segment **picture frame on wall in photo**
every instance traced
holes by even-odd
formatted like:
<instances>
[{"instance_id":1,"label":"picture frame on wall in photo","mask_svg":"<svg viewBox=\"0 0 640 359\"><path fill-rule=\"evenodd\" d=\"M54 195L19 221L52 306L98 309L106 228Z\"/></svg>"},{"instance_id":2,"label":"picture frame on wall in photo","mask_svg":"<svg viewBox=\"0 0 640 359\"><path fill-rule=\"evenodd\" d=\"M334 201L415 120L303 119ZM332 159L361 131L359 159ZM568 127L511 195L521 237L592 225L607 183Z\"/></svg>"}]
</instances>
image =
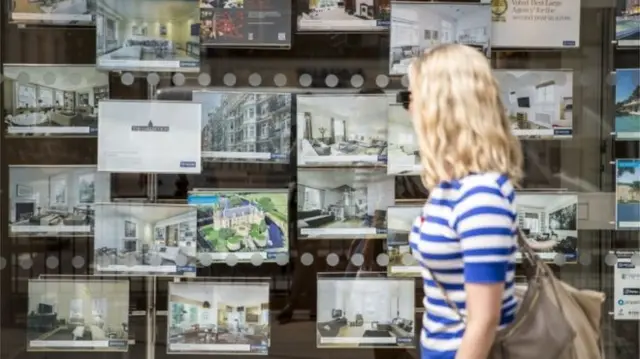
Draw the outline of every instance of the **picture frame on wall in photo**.
<instances>
[{"instance_id":1,"label":"picture frame on wall in photo","mask_svg":"<svg viewBox=\"0 0 640 359\"><path fill-rule=\"evenodd\" d=\"M618 0L616 8L616 42L619 47L640 47L640 3L636 0Z\"/></svg>"},{"instance_id":2,"label":"picture frame on wall in photo","mask_svg":"<svg viewBox=\"0 0 640 359\"><path fill-rule=\"evenodd\" d=\"M616 226L618 230L630 229L628 230L640 229L640 159L616 159Z\"/></svg>"},{"instance_id":3,"label":"picture frame on wall in photo","mask_svg":"<svg viewBox=\"0 0 640 359\"><path fill-rule=\"evenodd\" d=\"M524 139L570 139L573 135L573 72L569 70L494 70L494 75L498 82L501 91L500 96L505 108L506 114L510 122L515 135Z\"/></svg>"},{"instance_id":4,"label":"picture frame on wall in photo","mask_svg":"<svg viewBox=\"0 0 640 359\"><path fill-rule=\"evenodd\" d=\"M491 7L492 17L491 36L492 48L507 48L514 49L518 48L537 49L570 48L579 48L580 41L581 0L567 0L539 2L529 1L491 0Z\"/></svg>"},{"instance_id":5,"label":"picture frame on wall in photo","mask_svg":"<svg viewBox=\"0 0 640 359\"><path fill-rule=\"evenodd\" d=\"M487 58L491 58L491 7L489 3L446 3L424 2L400 2L392 1L391 8L389 75L403 75L407 73L408 67L413 58L436 46L443 44L461 44L476 48L484 54Z\"/></svg>"},{"instance_id":6,"label":"picture frame on wall in photo","mask_svg":"<svg viewBox=\"0 0 640 359\"><path fill-rule=\"evenodd\" d=\"M96 12L96 68L106 71L158 71L181 72L198 72L200 65L199 47L200 37L191 35L191 26L199 21L199 11L198 0L167 0L159 2L151 0L97 0L98 4Z\"/></svg>"},{"instance_id":7,"label":"picture frame on wall in photo","mask_svg":"<svg viewBox=\"0 0 640 359\"><path fill-rule=\"evenodd\" d=\"M92 236L95 224L94 202L110 201L110 174L98 172L95 166L9 166L9 180L10 184L9 195L9 235L14 236Z\"/></svg>"},{"instance_id":8,"label":"picture frame on wall in photo","mask_svg":"<svg viewBox=\"0 0 640 359\"><path fill-rule=\"evenodd\" d=\"M69 137L96 136L98 124L98 105L100 101L108 98L109 94L108 76L96 70L94 66L27 65L21 64L8 64L3 66L4 73L2 86L6 97L4 121L7 125L7 136L44 136L51 135Z\"/></svg>"},{"instance_id":9,"label":"picture frame on wall in photo","mask_svg":"<svg viewBox=\"0 0 640 359\"><path fill-rule=\"evenodd\" d=\"M517 192L515 202L518 226L523 232L525 239L542 260L551 262L558 261L558 256L561 256L564 262L577 262L579 240L578 231L578 195L574 193L549 193ZM519 251L516 255L517 260L523 259Z\"/></svg>"},{"instance_id":10,"label":"picture frame on wall in photo","mask_svg":"<svg viewBox=\"0 0 640 359\"><path fill-rule=\"evenodd\" d=\"M298 32L362 32L383 31L388 29L390 22L390 0L348 0L344 1L340 0L297 0L298 17L297 18L297 26Z\"/></svg>"},{"instance_id":11,"label":"picture frame on wall in photo","mask_svg":"<svg viewBox=\"0 0 640 359\"><path fill-rule=\"evenodd\" d=\"M616 81L615 92L615 132L617 140L636 140L640 139L640 68L634 69L617 69L615 77Z\"/></svg>"},{"instance_id":12,"label":"picture frame on wall in photo","mask_svg":"<svg viewBox=\"0 0 640 359\"><path fill-rule=\"evenodd\" d=\"M69 26L80 25L85 26L94 24L95 1L89 0L60 0L56 1L36 0L12 0L5 2L10 4L10 18L12 22L26 24L60 25Z\"/></svg>"}]
</instances>

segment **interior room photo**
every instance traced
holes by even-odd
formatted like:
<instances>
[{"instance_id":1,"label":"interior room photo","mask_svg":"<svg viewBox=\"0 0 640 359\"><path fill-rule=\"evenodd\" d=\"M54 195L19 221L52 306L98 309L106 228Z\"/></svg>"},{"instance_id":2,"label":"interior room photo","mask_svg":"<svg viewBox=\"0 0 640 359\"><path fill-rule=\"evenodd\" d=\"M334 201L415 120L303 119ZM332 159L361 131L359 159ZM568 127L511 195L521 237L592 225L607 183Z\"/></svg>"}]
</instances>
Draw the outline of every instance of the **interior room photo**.
<instances>
[{"instance_id":1,"label":"interior room photo","mask_svg":"<svg viewBox=\"0 0 640 359\"><path fill-rule=\"evenodd\" d=\"M95 135L97 130L98 102L109 97L108 76L98 72L93 66L31 66L5 65L3 77L4 124L9 135L32 135L36 134L45 135L53 134L58 135L70 134L75 135Z\"/></svg>"},{"instance_id":2,"label":"interior room photo","mask_svg":"<svg viewBox=\"0 0 640 359\"><path fill-rule=\"evenodd\" d=\"M78 17L83 19L90 20L91 16L90 0L12 0L13 7L12 12L12 16L14 20L19 20L23 19L22 14L29 14L28 18L32 18L35 16L42 16L41 20L63 20L76 18L75 16L85 15L85 17Z\"/></svg>"},{"instance_id":3,"label":"interior room photo","mask_svg":"<svg viewBox=\"0 0 640 359\"><path fill-rule=\"evenodd\" d=\"M622 229L624 228L635 229L640 228L640 160L617 160L617 167L616 190L616 219L618 228Z\"/></svg>"},{"instance_id":4,"label":"interior room photo","mask_svg":"<svg viewBox=\"0 0 640 359\"><path fill-rule=\"evenodd\" d=\"M225 260L227 253L235 253L238 258L248 260L255 253L263 253L266 257L288 251L288 191L226 191L222 192L204 191L191 192L188 197L188 203L197 207L198 225L198 251L202 253L211 253L214 260Z\"/></svg>"},{"instance_id":5,"label":"interior room photo","mask_svg":"<svg viewBox=\"0 0 640 359\"><path fill-rule=\"evenodd\" d=\"M616 138L621 139L640 139L640 68L634 69L616 69L615 106L615 126Z\"/></svg>"},{"instance_id":6,"label":"interior room photo","mask_svg":"<svg viewBox=\"0 0 640 359\"><path fill-rule=\"evenodd\" d=\"M88 350L103 351L126 351L129 334L129 281L115 281L106 279L90 281L80 279L68 280L49 280L30 280L28 284L28 310L26 320L28 347L30 351L41 350ZM102 342L107 341L108 345L97 345L92 348L91 343L81 344L79 342ZM32 345L32 341L45 342L52 342L49 346ZM70 345L58 344L54 342L68 342Z\"/></svg>"},{"instance_id":7,"label":"interior room photo","mask_svg":"<svg viewBox=\"0 0 640 359\"><path fill-rule=\"evenodd\" d=\"M316 30L334 27L337 29L368 30L381 29L388 25L390 17L390 11L389 0L308 0L308 11L303 11L299 17L298 21L300 30Z\"/></svg>"},{"instance_id":8,"label":"interior room photo","mask_svg":"<svg viewBox=\"0 0 640 359\"><path fill-rule=\"evenodd\" d=\"M387 152L388 99L385 95L339 96L312 96L298 95L297 100L297 117L298 161L299 165L325 163L351 165L358 163L375 163L382 162L380 156L385 156Z\"/></svg>"},{"instance_id":9,"label":"interior room photo","mask_svg":"<svg viewBox=\"0 0 640 359\"><path fill-rule=\"evenodd\" d=\"M187 71L198 71L199 61L199 32L193 32L199 22L199 8L197 0L97 0L96 35L97 67L111 69L160 68Z\"/></svg>"},{"instance_id":10,"label":"interior room photo","mask_svg":"<svg viewBox=\"0 0 640 359\"><path fill-rule=\"evenodd\" d=\"M515 134L522 137L534 138L554 136L554 130L563 129L573 130L573 73L569 71L538 71L496 70L494 73L499 83L501 91L501 98Z\"/></svg>"},{"instance_id":11,"label":"interior room photo","mask_svg":"<svg viewBox=\"0 0 640 359\"><path fill-rule=\"evenodd\" d=\"M244 344L263 347L266 354L270 339L269 310L269 283L170 283L168 333L169 352L192 352L209 351L198 347L198 345L223 344L229 344L229 347L220 346L216 352L239 352L237 344ZM241 352L249 352L247 348Z\"/></svg>"},{"instance_id":12,"label":"interior room photo","mask_svg":"<svg viewBox=\"0 0 640 359\"><path fill-rule=\"evenodd\" d=\"M516 204L518 220L518 224L529 243L542 259L553 260L558 253L563 254L567 260L577 261L578 236L577 219L577 210L578 196L574 194L541 194L519 193L516 197Z\"/></svg>"},{"instance_id":13,"label":"interior room photo","mask_svg":"<svg viewBox=\"0 0 640 359\"><path fill-rule=\"evenodd\" d=\"M418 143L409 112L401 105L390 105L388 112L388 149L387 174L401 174L406 175L419 174L421 167Z\"/></svg>"},{"instance_id":14,"label":"interior room photo","mask_svg":"<svg viewBox=\"0 0 640 359\"><path fill-rule=\"evenodd\" d=\"M414 346L415 328L414 318L415 284L413 279L358 278L344 278L318 277L317 318L317 347L383 347Z\"/></svg>"},{"instance_id":15,"label":"interior room photo","mask_svg":"<svg viewBox=\"0 0 640 359\"><path fill-rule=\"evenodd\" d=\"M29 166L11 166L9 170L10 224L10 234L15 235L49 234L53 233L69 235L88 235L92 233L95 225L94 203L110 201L110 174L102 172L97 172L96 167L90 166L33 167Z\"/></svg>"},{"instance_id":16,"label":"interior room photo","mask_svg":"<svg viewBox=\"0 0 640 359\"><path fill-rule=\"evenodd\" d=\"M297 224L301 234L313 237L318 235L363 234L370 234L370 229L377 233L386 231L386 209L394 203L394 179L385 175L387 171L351 169L353 170L298 170Z\"/></svg>"},{"instance_id":17,"label":"interior room photo","mask_svg":"<svg viewBox=\"0 0 640 359\"><path fill-rule=\"evenodd\" d=\"M94 243L96 263L100 266L99 270L110 271L110 266L149 266L149 271L153 271L157 267L195 266L196 258L196 233L197 217L195 208L183 205L161 205L137 203L112 203L96 205L96 222Z\"/></svg>"},{"instance_id":18,"label":"interior room photo","mask_svg":"<svg viewBox=\"0 0 640 359\"><path fill-rule=\"evenodd\" d=\"M401 75L406 73L412 58L433 47L443 44L453 43L462 44L476 48L490 58L491 10L490 4L457 4L409 3L393 2L392 7L390 43L390 59L389 63L391 75Z\"/></svg>"}]
</instances>

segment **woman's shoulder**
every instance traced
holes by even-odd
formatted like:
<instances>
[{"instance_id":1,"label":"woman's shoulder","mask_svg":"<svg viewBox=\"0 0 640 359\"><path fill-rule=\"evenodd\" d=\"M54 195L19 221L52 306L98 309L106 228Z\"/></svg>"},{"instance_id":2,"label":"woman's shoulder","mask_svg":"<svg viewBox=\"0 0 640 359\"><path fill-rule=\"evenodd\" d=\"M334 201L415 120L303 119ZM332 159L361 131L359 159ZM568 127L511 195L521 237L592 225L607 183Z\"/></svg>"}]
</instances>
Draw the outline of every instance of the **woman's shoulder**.
<instances>
[{"instance_id":1,"label":"woman's shoulder","mask_svg":"<svg viewBox=\"0 0 640 359\"><path fill-rule=\"evenodd\" d=\"M483 173L476 173L467 175L459 180L459 191L461 195L468 193L474 193L491 192L505 197L512 198L515 192L515 187L509 177L505 174L494 172L487 172Z\"/></svg>"}]
</instances>

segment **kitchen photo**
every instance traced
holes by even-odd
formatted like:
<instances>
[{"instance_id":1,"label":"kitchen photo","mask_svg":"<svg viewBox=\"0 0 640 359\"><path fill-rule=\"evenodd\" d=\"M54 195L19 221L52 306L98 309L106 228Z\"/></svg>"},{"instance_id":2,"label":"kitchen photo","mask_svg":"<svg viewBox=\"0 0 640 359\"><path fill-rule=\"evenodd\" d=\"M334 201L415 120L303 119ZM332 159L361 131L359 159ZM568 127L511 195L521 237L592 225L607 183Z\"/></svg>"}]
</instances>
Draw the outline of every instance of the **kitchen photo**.
<instances>
[{"instance_id":1,"label":"kitchen photo","mask_svg":"<svg viewBox=\"0 0 640 359\"><path fill-rule=\"evenodd\" d=\"M110 201L110 173L98 172L94 166L10 166L9 170L10 224L10 235L15 236L53 235L66 236L87 236L92 235L96 224L94 203Z\"/></svg>"},{"instance_id":2,"label":"kitchen photo","mask_svg":"<svg viewBox=\"0 0 640 359\"><path fill-rule=\"evenodd\" d=\"M109 97L108 76L99 72L92 66L49 66L5 65L2 88L4 92L3 102L4 108L4 125L9 136L96 136L98 124L98 104Z\"/></svg>"},{"instance_id":3,"label":"kitchen photo","mask_svg":"<svg viewBox=\"0 0 640 359\"><path fill-rule=\"evenodd\" d=\"M101 203L96 205L95 213L97 218L94 239L96 272L118 274L171 274L187 276L195 276L195 268L197 257L196 231L197 219L196 208L184 205L132 203Z\"/></svg>"}]
</instances>

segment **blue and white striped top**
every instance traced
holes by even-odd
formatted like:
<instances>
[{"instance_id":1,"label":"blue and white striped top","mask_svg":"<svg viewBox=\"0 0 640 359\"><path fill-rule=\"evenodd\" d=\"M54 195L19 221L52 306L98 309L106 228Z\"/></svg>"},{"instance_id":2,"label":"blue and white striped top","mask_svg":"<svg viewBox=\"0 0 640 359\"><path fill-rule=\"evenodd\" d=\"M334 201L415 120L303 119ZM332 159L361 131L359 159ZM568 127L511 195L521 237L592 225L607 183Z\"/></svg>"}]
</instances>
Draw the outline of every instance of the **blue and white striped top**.
<instances>
[{"instance_id":1,"label":"blue and white striped top","mask_svg":"<svg viewBox=\"0 0 640 359\"><path fill-rule=\"evenodd\" d=\"M506 176L496 173L470 174L462 179L442 183L432 190L430 197L423 209L422 216L416 219L410 235L410 244L412 251L423 267L428 266L446 290L450 299L455 302L462 314L466 316L466 294L464 290L464 283L505 283L500 328L504 327L514 320L517 303L514 293L514 288L517 218L515 207L515 193L513 185ZM424 267L422 271L425 295L424 302L425 311L421 336L422 359L454 359L461 342L465 327L456 313L447 305L444 296Z\"/></svg>"}]
</instances>

